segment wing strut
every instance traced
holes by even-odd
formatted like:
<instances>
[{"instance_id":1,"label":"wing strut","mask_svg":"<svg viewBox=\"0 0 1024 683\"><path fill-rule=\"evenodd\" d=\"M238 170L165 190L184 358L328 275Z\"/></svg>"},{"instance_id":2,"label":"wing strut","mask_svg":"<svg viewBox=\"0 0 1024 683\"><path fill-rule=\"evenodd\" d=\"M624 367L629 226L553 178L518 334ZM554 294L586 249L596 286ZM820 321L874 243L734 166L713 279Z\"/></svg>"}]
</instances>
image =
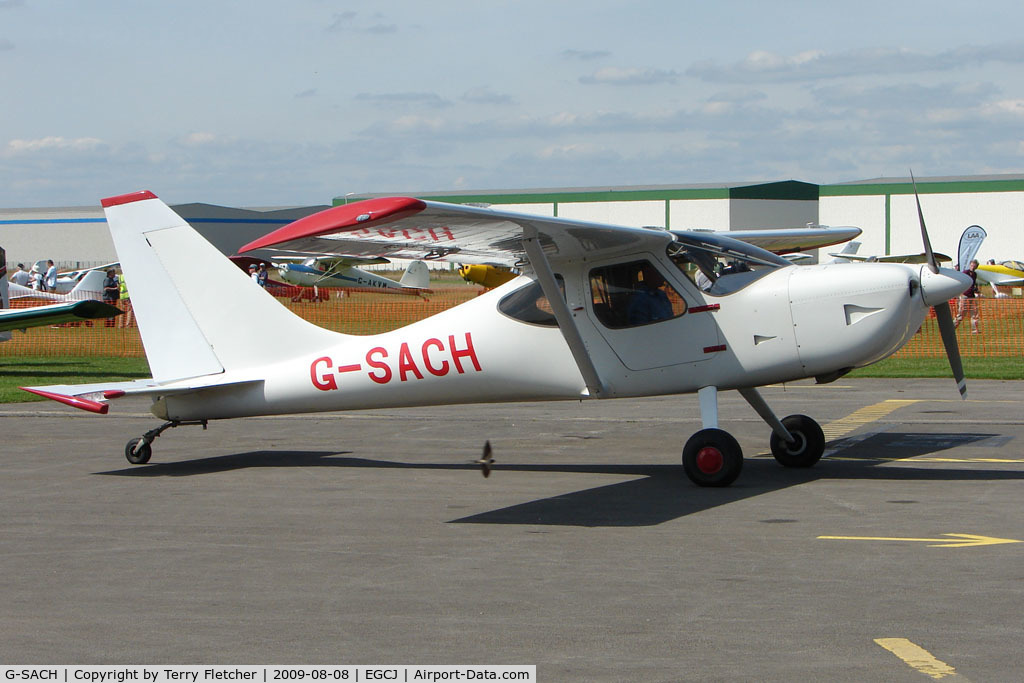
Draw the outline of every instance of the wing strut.
<instances>
[{"instance_id":1,"label":"wing strut","mask_svg":"<svg viewBox=\"0 0 1024 683\"><path fill-rule=\"evenodd\" d=\"M535 226L524 223L522 243L542 289L547 299L564 338L577 364L591 397L598 398L604 394L604 386L588 352L586 345L575 323L574 317L568 307L541 246Z\"/></svg>"}]
</instances>

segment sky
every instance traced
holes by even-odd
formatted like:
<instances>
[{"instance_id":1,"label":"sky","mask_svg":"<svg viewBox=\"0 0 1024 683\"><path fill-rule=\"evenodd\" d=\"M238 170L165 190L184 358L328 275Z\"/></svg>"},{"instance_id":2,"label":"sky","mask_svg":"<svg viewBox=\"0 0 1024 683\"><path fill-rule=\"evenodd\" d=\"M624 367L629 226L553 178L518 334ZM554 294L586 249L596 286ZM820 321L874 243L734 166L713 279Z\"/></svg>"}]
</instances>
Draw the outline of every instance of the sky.
<instances>
[{"instance_id":1,"label":"sky","mask_svg":"<svg viewBox=\"0 0 1024 683\"><path fill-rule=\"evenodd\" d=\"M1007 1L855 2L734 2L698 3L594 0L488 1L179 0L157 3L132 0L0 0L0 208L95 205L105 197L148 188L170 203L202 202L247 207L324 204L347 194L670 185L793 179L825 184L880 177L970 175L1024 173L1024 3Z\"/></svg>"}]
</instances>

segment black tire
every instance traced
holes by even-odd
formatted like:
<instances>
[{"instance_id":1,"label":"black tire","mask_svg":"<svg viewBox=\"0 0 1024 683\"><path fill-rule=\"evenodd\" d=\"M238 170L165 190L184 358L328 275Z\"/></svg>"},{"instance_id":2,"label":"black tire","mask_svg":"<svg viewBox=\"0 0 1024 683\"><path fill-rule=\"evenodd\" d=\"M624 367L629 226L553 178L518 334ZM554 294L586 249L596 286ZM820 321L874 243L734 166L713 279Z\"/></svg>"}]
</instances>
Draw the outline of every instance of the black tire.
<instances>
[{"instance_id":1,"label":"black tire","mask_svg":"<svg viewBox=\"0 0 1024 683\"><path fill-rule=\"evenodd\" d=\"M792 415L780 420L796 440L796 444L788 444L773 431L770 438L770 445L773 456L782 466L791 467L808 468L814 466L820 459L824 451L826 442L822 429L816 421L806 415Z\"/></svg>"},{"instance_id":2,"label":"black tire","mask_svg":"<svg viewBox=\"0 0 1024 683\"><path fill-rule=\"evenodd\" d=\"M133 464L144 464L149 462L152 454L152 449L150 443L145 443L141 437L130 440L127 444L125 450L125 455L128 461Z\"/></svg>"},{"instance_id":3,"label":"black tire","mask_svg":"<svg viewBox=\"0 0 1024 683\"><path fill-rule=\"evenodd\" d=\"M743 464L742 451L738 443L729 433L717 428L699 430L687 441L682 454L682 460L685 473L696 485L706 487L725 487L733 483L740 474Z\"/></svg>"}]
</instances>

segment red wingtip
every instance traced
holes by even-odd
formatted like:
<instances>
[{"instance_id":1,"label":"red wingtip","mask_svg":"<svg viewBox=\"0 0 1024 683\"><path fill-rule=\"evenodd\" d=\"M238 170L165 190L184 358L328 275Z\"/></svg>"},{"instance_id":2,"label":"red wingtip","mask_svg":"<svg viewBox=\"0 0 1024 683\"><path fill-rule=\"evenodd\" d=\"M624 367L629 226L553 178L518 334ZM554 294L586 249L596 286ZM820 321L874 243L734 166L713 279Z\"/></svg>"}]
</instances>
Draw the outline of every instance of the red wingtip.
<instances>
[{"instance_id":1,"label":"red wingtip","mask_svg":"<svg viewBox=\"0 0 1024 683\"><path fill-rule=\"evenodd\" d=\"M111 207L148 199L157 199L156 195L147 190L130 193L102 199L101 204L103 208L107 208Z\"/></svg>"},{"instance_id":2,"label":"red wingtip","mask_svg":"<svg viewBox=\"0 0 1024 683\"><path fill-rule=\"evenodd\" d=\"M421 212L427 206L422 200L406 197L388 197L365 200L328 209L297 220L243 246L237 251L240 253L268 247L297 239L336 232L353 227L363 227L386 218L392 219Z\"/></svg>"},{"instance_id":3,"label":"red wingtip","mask_svg":"<svg viewBox=\"0 0 1024 683\"><path fill-rule=\"evenodd\" d=\"M109 408L108 404L77 397L64 395L25 387L20 387L22 390L77 408L91 412L101 414L107 414Z\"/></svg>"}]
</instances>

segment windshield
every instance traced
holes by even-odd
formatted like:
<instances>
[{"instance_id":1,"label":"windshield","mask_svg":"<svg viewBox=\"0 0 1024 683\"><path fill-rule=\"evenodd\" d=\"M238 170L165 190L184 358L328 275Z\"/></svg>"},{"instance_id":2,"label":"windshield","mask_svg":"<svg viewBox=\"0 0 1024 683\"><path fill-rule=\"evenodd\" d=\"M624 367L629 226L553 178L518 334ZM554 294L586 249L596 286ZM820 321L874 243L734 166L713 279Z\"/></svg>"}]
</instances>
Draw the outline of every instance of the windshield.
<instances>
[{"instance_id":1,"label":"windshield","mask_svg":"<svg viewBox=\"0 0 1024 683\"><path fill-rule=\"evenodd\" d=\"M772 271L792 264L788 261L770 252L738 240L718 235L673 231L674 240L668 247L668 256L701 290L715 296L727 295L743 288Z\"/></svg>"}]
</instances>

